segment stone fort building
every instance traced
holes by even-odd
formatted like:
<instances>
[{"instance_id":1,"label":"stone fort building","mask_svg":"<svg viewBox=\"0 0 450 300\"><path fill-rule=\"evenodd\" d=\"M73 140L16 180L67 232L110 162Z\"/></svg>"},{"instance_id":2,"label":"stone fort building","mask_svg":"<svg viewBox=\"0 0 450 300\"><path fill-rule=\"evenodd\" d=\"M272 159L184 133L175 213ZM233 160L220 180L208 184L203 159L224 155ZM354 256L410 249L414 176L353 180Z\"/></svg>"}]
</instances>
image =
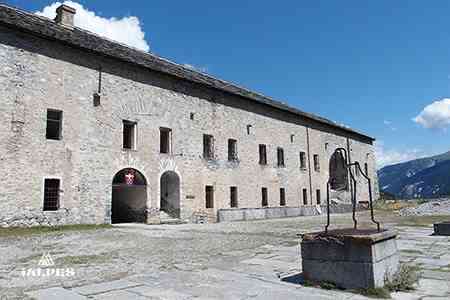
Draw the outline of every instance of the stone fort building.
<instances>
[{"instance_id":1,"label":"stone fort building","mask_svg":"<svg viewBox=\"0 0 450 300\"><path fill-rule=\"evenodd\" d=\"M350 161L359 161L377 187L373 138L323 118L296 109L236 85L179 65L155 55L134 49L73 26L74 9L67 6L58 7L56 20L52 20L0 4L0 167L6 173L0 186L0 226L48 224L105 223L130 221L156 223L165 218L176 218L191 222L216 221L218 210L275 207L312 207L325 202L329 160L334 150L339 147L347 149ZM357 173L359 201L367 201L366 184ZM349 188L331 195L336 199L349 203ZM379 192L376 188L372 194L376 199Z\"/></svg>"}]
</instances>

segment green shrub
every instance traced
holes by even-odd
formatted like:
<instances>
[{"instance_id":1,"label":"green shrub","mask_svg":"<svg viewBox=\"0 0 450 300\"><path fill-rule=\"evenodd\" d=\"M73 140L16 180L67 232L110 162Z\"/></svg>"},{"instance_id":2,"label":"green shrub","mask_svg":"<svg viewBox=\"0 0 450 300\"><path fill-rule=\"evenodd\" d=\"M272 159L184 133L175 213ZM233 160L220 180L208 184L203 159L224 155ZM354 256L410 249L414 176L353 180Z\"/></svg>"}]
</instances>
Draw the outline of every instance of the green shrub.
<instances>
[{"instance_id":1,"label":"green shrub","mask_svg":"<svg viewBox=\"0 0 450 300\"><path fill-rule=\"evenodd\" d=\"M404 291L410 291L415 289L415 285L418 281L420 276L419 268L415 266L407 265L402 264L396 274L389 280L385 279L385 286L388 290L393 292Z\"/></svg>"}]
</instances>

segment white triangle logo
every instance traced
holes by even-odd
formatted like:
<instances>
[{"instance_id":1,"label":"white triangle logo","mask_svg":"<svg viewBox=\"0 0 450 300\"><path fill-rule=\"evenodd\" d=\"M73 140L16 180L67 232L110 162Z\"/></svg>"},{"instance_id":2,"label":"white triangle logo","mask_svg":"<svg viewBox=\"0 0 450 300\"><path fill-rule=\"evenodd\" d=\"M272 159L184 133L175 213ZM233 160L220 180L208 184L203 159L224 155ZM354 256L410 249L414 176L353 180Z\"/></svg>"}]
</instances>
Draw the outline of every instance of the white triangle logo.
<instances>
[{"instance_id":1,"label":"white triangle logo","mask_svg":"<svg viewBox=\"0 0 450 300\"><path fill-rule=\"evenodd\" d=\"M54 266L55 264L50 254L51 253L44 253L39 261L38 265L41 266L46 267L50 266Z\"/></svg>"}]
</instances>

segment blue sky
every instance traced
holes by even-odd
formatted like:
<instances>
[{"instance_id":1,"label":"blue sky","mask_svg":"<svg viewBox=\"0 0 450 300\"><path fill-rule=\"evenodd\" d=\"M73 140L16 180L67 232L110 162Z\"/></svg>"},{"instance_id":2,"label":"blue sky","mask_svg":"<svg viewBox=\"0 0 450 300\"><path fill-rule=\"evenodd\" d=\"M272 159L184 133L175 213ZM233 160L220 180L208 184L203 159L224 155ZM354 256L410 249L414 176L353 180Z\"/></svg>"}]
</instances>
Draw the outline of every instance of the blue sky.
<instances>
[{"instance_id":1,"label":"blue sky","mask_svg":"<svg viewBox=\"0 0 450 300\"><path fill-rule=\"evenodd\" d=\"M443 101L429 108L418 122L413 121L426 106L450 96L450 28L448 20L450 1L281 1L190 1L89 1L77 0L84 8L103 18L137 17L151 51L179 63L192 65L213 75L239 84L299 108L344 124L373 136L379 141L378 145L380 165L450 150L450 141L447 128L450 123L450 101ZM31 11L39 11L56 1L11 0L6 3Z\"/></svg>"}]
</instances>

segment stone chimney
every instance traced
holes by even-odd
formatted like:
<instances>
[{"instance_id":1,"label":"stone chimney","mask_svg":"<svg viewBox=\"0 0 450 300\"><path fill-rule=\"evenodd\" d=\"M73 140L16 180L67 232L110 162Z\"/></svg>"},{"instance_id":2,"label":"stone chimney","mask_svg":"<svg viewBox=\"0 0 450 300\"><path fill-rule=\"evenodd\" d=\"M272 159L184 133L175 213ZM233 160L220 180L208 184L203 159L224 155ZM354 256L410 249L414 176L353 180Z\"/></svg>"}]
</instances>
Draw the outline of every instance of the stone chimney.
<instances>
[{"instance_id":1,"label":"stone chimney","mask_svg":"<svg viewBox=\"0 0 450 300\"><path fill-rule=\"evenodd\" d=\"M74 27L74 17L76 13L75 9L69 6L63 4L56 9L57 16L56 14L55 22L60 25L72 28Z\"/></svg>"}]
</instances>

